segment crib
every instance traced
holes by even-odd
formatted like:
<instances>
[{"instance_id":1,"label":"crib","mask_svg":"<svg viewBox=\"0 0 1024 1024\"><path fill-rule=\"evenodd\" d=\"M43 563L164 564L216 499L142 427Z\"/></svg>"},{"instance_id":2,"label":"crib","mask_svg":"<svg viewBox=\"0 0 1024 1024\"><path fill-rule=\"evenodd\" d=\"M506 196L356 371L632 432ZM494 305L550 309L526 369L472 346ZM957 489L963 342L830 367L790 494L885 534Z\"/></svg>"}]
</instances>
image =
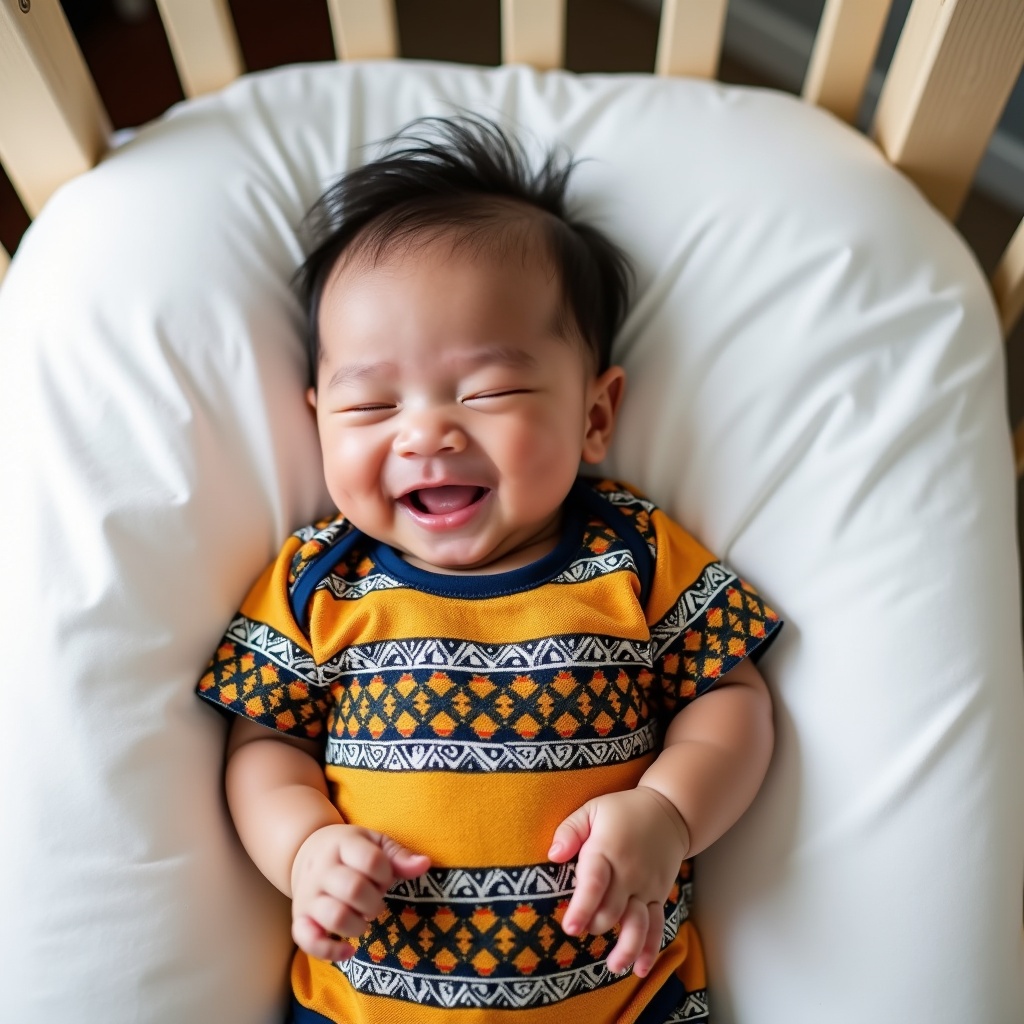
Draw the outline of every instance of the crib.
<instances>
[{"instance_id":1,"label":"crib","mask_svg":"<svg viewBox=\"0 0 1024 1024\"><path fill-rule=\"evenodd\" d=\"M326 511L314 428L304 404L300 313L289 283L302 254L302 214L326 183L413 117L466 109L503 118L543 144L564 141L581 157L577 198L637 263L637 297L617 346L630 391L608 472L636 483L751 579L788 622L763 664L776 704L777 750L767 782L746 817L697 862L696 917L707 947L713 1022L1024 1022L1024 698L1013 468L1024 472L1024 426L1007 428L1003 342L1024 312L1024 222L987 281L952 225L1024 60L1024 5L1018 0L913 0L867 139L853 128L890 7L890 0L826 0L801 98L716 83L727 0L664 0L653 75L574 75L565 71L566 0L501 0L501 68L398 60L399 25L392 0L327 0L338 61L246 75L226 0L157 0L186 100L151 124L115 136L57 0L0 0L0 160L34 222L12 258L0 249L0 461L4 477L1 617L9 692L0 789L0 1021L265 1022L282 1020L290 940L286 902L252 868L233 833L220 794L224 728L196 702L191 688L241 595L287 534Z\"/></svg>"}]
</instances>

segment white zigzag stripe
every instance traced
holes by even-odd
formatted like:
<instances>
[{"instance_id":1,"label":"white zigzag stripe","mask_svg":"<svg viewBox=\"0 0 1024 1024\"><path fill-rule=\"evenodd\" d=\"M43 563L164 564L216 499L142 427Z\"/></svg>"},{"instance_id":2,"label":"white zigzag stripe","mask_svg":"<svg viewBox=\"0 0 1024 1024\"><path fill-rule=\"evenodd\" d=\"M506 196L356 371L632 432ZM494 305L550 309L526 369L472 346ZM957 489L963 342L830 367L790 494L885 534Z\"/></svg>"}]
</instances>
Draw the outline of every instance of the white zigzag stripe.
<instances>
[{"instance_id":1,"label":"white zigzag stripe","mask_svg":"<svg viewBox=\"0 0 1024 1024\"><path fill-rule=\"evenodd\" d=\"M619 506L627 506L632 505L639 506L645 510L648 514L652 514L656 509L656 505L647 499L641 498L626 490L618 490L614 491L602 491L598 492L612 504Z\"/></svg>"},{"instance_id":2,"label":"white zigzag stripe","mask_svg":"<svg viewBox=\"0 0 1024 1024\"><path fill-rule=\"evenodd\" d=\"M488 644L442 638L420 638L391 640L345 648L321 666L317 666L312 656L287 637L268 626L238 614L226 631L226 638L261 655L312 685L326 685L343 675L373 674L386 670L441 670L516 673L541 669L601 668L628 665L649 667L737 576L716 561L706 566L699 581L682 594L669 612L652 628L650 642L583 634L551 637L515 644Z\"/></svg>"},{"instance_id":3,"label":"white zigzag stripe","mask_svg":"<svg viewBox=\"0 0 1024 1024\"><path fill-rule=\"evenodd\" d=\"M646 511L650 517L657 508L651 501L640 498L625 490L610 492L599 492L614 506L638 506ZM656 543L651 539L646 541L647 546L653 556L657 555Z\"/></svg>"},{"instance_id":4,"label":"white zigzag stripe","mask_svg":"<svg viewBox=\"0 0 1024 1024\"><path fill-rule=\"evenodd\" d=\"M552 1004L615 981L618 977L607 969L606 962L602 961L571 970L534 978L464 978L455 976L441 977L397 969L354 959L335 963L357 991L447 1008L523 1009L532 1006ZM671 942L689 911L681 901L666 921L661 948Z\"/></svg>"},{"instance_id":5,"label":"white zigzag stripe","mask_svg":"<svg viewBox=\"0 0 1024 1024\"><path fill-rule=\"evenodd\" d=\"M487 772L564 770L627 762L656 748L659 738L658 724L653 721L629 734L609 739L593 738L552 742L538 741L516 741L504 743L466 742L442 740L403 740L389 741L351 740L330 736L325 754L328 765L386 771L442 771Z\"/></svg>"},{"instance_id":6,"label":"white zigzag stripe","mask_svg":"<svg viewBox=\"0 0 1024 1024\"><path fill-rule=\"evenodd\" d=\"M714 598L727 586L739 578L733 572L717 562L713 562L704 568L701 579L683 592L670 610L650 631L655 661L672 644L679 635L703 613Z\"/></svg>"},{"instance_id":7,"label":"white zigzag stripe","mask_svg":"<svg viewBox=\"0 0 1024 1024\"><path fill-rule=\"evenodd\" d=\"M541 978L519 979L467 979L456 977L438 978L376 965L354 959L336 964L356 989L372 995L387 996L427 1006L440 1006L447 1009L464 1008L515 1009L556 1003L578 993L593 990L616 979L603 963L592 964L573 972Z\"/></svg>"},{"instance_id":8,"label":"white zigzag stripe","mask_svg":"<svg viewBox=\"0 0 1024 1024\"><path fill-rule=\"evenodd\" d=\"M304 545L315 538L326 546L331 544L337 537L350 529L350 525L342 517L331 521L324 527L318 530L314 523L294 531L293 535L301 540Z\"/></svg>"},{"instance_id":9,"label":"white zigzag stripe","mask_svg":"<svg viewBox=\"0 0 1024 1024\"><path fill-rule=\"evenodd\" d=\"M571 893L575 874L575 862L564 864L549 863L509 868L455 869L432 869L417 878L399 881L388 890L388 897L418 903L441 902L465 902L474 903L531 897L557 897Z\"/></svg>"},{"instance_id":10,"label":"white zigzag stripe","mask_svg":"<svg viewBox=\"0 0 1024 1024\"><path fill-rule=\"evenodd\" d=\"M584 582L599 576L622 570L636 571L635 562L631 552L627 549L609 550L602 554L578 558L558 576L552 579L553 584L568 584Z\"/></svg>"},{"instance_id":11,"label":"white zigzag stripe","mask_svg":"<svg viewBox=\"0 0 1024 1024\"><path fill-rule=\"evenodd\" d=\"M387 640L370 644L354 645L341 651L320 667L322 680L332 681L346 674L377 673L383 671L443 670L516 673L541 669L599 668L631 665L651 667L650 642L586 634L577 634L541 638L516 644L492 644L445 638L422 638Z\"/></svg>"},{"instance_id":12,"label":"white zigzag stripe","mask_svg":"<svg viewBox=\"0 0 1024 1024\"><path fill-rule=\"evenodd\" d=\"M383 572L377 572L360 579L353 583L334 573L328 575L317 585L316 590L327 589L337 600L356 600L372 592L384 590L405 588L406 584Z\"/></svg>"},{"instance_id":13,"label":"white zigzag stripe","mask_svg":"<svg viewBox=\"0 0 1024 1024\"><path fill-rule=\"evenodd\" d=\"M290 639L267 625L238 614L226 631L225 636L235 643L257 653L310 684L319 685L317 668L313 657Z\"/></svg>"},{"instance_id":14,"label":"white zigzag stripe","mask_svg":"<svg viewBox=\"0 0 1024 1024\"><path fill-rule=\"evenodd\" d=\"M579 557L559 575L550 581L555 584L568 584L584 582L599 576L622 570L635 570L635 562L629 549L618 549L595 555ZM382 571L378 571L352 583L336 573L329 574L318 584L317 589L327 589L337 600L356 600L372 592L389 589L408 588L407 584Z\"/></svg>"}]
</instances>

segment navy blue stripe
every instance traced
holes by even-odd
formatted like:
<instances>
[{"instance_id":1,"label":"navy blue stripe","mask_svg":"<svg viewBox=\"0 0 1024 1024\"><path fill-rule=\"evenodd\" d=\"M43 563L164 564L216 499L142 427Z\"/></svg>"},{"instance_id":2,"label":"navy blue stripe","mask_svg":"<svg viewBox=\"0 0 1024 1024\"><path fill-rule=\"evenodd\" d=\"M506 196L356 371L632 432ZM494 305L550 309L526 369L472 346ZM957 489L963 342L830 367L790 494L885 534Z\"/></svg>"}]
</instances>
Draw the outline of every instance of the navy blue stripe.
<instances>
[{"instance_id":1,"label":"navy blue stripe","mask_svg":"<svg viewBox=\"0 0 1024 1024\"><path fill-rule=\"evenodd\" d=\"M293 996L290 1012L286 1024L334 1024L331 1019L311 1009L304 1007Z\"/></svg>"},{"instance_id":2,"label":"navy blue stripe","mask_svg":"<svg viewBox=\"0 0 1024 1024\"><path fill-rule=\"evenodd\" d=\"M308 564L288 595L293 616L304 632L308 632L309 603L317 586L348 553L358 540L365 536L359 531L352 529L338 538Z\"/></svg>"},{"instance_id":3,"label":"navy blue stripe","mask_svg":"<svg viewBox=\"0 0 1024 1024\"><path fill-rule=\"evenodd\" d=\"M686 990L681 980L673 973L644 1009L636 1020L636 1024L663 1024L677 1008L686 996Z\"/></svg>"},{"instance_id":4,"label":"navy blue stripe","mask_svg":"<svg viewBox=\"0 0 1024 1024\"><path fill-rule=\"evenodd\" d=\"M457 575L433 572L411 565L389 545L372 539L355 529L348 531L311 561L304 569L289 595L292 612L296 622L305 629L308 624L308 608L315 589L360 539L368 541L367 554L395 579L433 595L469 599L504 596L529 590L556 577L569 566L578 555L585 523L581 513L586 512L605 522L631 550L641 583L640 605L645 608L653 581L653 557L642 535L632 521L604 497L586 479L576 479L565 504L566 516L561 539L553 550L533 563L507 572L475 575Z\"/></svg>"},{"instance_id":5,"label":"navy blue stripe","mask_svg":"<svg viewBox=\"0 0 1024 1024\"><path fill-rule=\"evenodd\" d=\"M475 599L499 597L531 590L557 576L572 564L582 544L584 523L575 503L566 504L566 514L560 541L553 550L532 563L506 572L460 575L433 572L410 564L388 545L378 542L369 549L369 554L393 577L423 592L438 596L460 599Z\"/></svg>"},{"instance_id":6,"label":"navy blue stripe","mask_svg":"<svg viewBox=\"0 0 1024 1024\"><path fill-rule=\"evenodd\" d=\"M646 610L651 588L653 584L654 559L649 547L635 524L606 498L592 487L583 485L578 480L573 492L587 511L607 524L628 547L633 556L641 586L639 601L642 608Z\"/></svg>"}]
</instances>

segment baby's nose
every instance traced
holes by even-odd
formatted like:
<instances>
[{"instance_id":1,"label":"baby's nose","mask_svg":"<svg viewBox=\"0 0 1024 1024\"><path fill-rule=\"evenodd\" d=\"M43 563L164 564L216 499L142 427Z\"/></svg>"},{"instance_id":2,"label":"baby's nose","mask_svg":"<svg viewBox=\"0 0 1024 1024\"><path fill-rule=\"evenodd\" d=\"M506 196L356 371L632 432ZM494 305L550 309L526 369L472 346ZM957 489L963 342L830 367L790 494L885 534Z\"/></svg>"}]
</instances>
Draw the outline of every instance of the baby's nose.
<instances>
[{"instance_id":1,"label":"baby's nose","mask_svg":"<svg viewBox=\"0 0 1024 1024\"><path fill-rule=\"evenodd\" d=\"M466 435L460 425L451 418L438 411L424 410L408 414L395 438L394 447L395 453L404 456L415 456L428 457L440 454L456 454L464 450L468 443Z\"/></svg>"}]
</instances>

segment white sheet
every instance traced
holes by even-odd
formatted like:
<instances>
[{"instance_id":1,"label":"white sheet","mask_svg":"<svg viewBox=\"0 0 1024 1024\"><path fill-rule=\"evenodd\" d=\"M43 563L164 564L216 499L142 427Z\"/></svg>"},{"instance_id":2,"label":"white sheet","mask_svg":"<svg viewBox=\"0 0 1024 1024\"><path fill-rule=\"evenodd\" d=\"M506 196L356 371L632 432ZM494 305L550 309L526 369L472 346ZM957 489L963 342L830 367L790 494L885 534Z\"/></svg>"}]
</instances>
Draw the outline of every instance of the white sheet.
<instances>
[{"instance_id":1,"label":"white sheet","mask_svg":"<svg viewBox=\"0 0 1024 1024\"><path fill-rule=\"evenodd\" d=\"M788 623L763 665L775 695L779 745L765 789L739 826L698 861L697 916L708 948L716 1022L751 1024L1023 1021L1024 719L1013 486L999 330L984 280L961 240L865 139L791 97L700 82L382 63L309 66L250 76L219 95L179 106L56 195L25 238L0 293L0 464L3 470L2 607L6 723L0 767L0 1020L28 1024L129 1022L247 1024L279 1020L289 956L287 905L252 868L233 835L220 792L223 724L193 697L194 681L245 589L289 531L328 509L304 388L299 309L288 284L301 253L295 227L324 184L412 117L461 107L514 119L544 141L560 139L582 157L575 197L635 258L641 287L617 351L629 373L629 397L609 469L645 488L764 592Z\"/></svg>"}]
</instances>

